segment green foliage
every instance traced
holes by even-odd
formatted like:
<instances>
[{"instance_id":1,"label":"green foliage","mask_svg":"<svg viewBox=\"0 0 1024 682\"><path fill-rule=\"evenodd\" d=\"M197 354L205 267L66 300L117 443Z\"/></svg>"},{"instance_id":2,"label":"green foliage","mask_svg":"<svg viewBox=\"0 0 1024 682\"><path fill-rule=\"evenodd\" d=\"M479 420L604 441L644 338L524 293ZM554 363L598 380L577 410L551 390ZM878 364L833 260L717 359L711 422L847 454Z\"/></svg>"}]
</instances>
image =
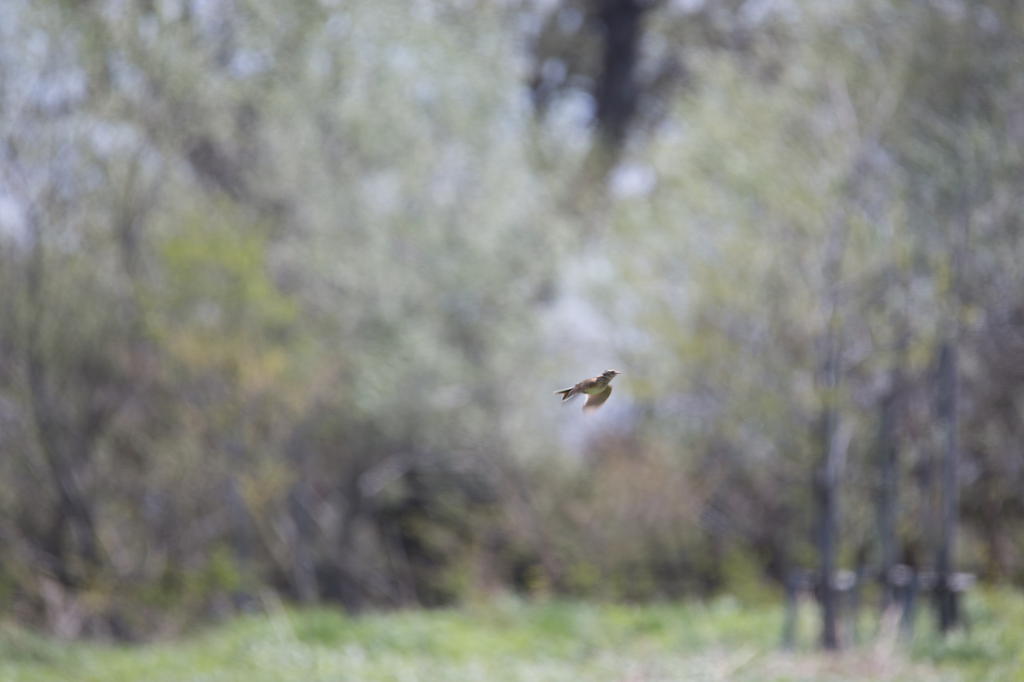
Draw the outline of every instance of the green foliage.
<instances>
[{"instance_id":1,"label":"green foliage","mask_svg":"<svg viewBox=\"0 0 1024 682\"><path fill-rule=\"evenodd\" d=\"M182 222L158 247L165 274L161 286L168 298L156 305L178 324L195 324L216 328L218 336L230 336L231 332L267 330L268 334L278 334L292 327L297 317L296 305L280 293L270 278L265 260L267 240L258 229L244 223L245 217L227 206L216 206L211 214L187 216Z\"/></svg>"},{"instance_id":2,"label":"green foliage","mask_svg":"<svg viewBox=\"0 0 1024 682\"><path fill-rule=\"evenodd\" d=\"M239 569L236 565L233 557L226 547L218 547L213 550L208 560L204 578L206 584L204 587L208 590L219 590L231 592L241 588L243 582Z\"/></svg>"}]
</instances>

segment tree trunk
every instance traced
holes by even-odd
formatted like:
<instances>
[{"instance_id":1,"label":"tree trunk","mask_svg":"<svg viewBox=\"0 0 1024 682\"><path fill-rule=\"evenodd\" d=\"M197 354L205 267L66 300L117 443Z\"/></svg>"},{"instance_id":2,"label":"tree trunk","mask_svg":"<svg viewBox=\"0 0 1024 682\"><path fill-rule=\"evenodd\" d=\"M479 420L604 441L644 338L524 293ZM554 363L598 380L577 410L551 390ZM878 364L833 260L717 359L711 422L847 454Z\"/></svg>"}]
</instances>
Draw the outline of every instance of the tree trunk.
<instances>
[{"instance_id":1,"label":"tree trunk","mask_svg":"<svg viewBox=\"0 0 1024 682\"><path fill-rule=\"evenodd\" d=\"M612 149L618 149L625 139L630 122L636 110L637 92L634 74L639 52L642 14L653 4L642 0L598 0L598 16L605 38L605 47L603 65L596 91L597 108L596 117L606 140Z\"/></svg>"},{"instance_id":2,"label":"tree trunk","mask_svg":"<svg viewBox=\"0 0 1024 682\"><path fill-rule=\"evenodd\" d=\"M834 329L830 329L827 336L826 359L823 372L824 406L821 418L822 461L816 475L816 496L818 504L820 563L819 567L820 581L819 585L822 614L822 646L827 650L838 650L836 597L832 583L832 577L835 572L835 557L836 545L835 532L838 513L836 495L841 456L837 436L838 416L835 394L838 382L839 351Z\"/></svg>"},{"instance_id":3,"label":"tree trunk","mask_svg":"<svg viewBox=\"0 0 1024 682\"><path fill-rule=\"evenodd\" d=\"M895 442L895 435L898 417L898 402L901 378L899 371L893 371L891 375L892 387L881 403L878 439L878 449L880 485L878 502L879 556L880 565L878 577L881 589L881 611L885 611L895 603L896 597L891 573L896 563L897 550L895 529L896 523L897 487L897 450Z\"/></svg>"},{"instance_id":4,"label":"tree trunk","mask_svg":"<svg viewBox=\"0 0 1024 682\"><path fill-rule=\"evenodd\" d=\"M958 522L958 492L956 474L958 459L957 408L959 384L957 376L957 350L954 344L947 340L941 347L939 365L939 414L944 440L941 467L941 498L940 535L936 561L936 600L940 630L944 633L957 625L959 621L956 595L951 586L956 529Z\"/></svg>"},{"instance_id":5,"label":"tree trunk","mask_svg":"<svg viewBox=\"0 0 1024 682\"><path fill-rule=\"evenodd\" d=\"M27 270L27 290L32 315L28 328L27 349L28 381L33 419L40 445L56 489L58 516L48 550L56 559L56 567L62 582L72 584L79 582L83 576L72 575L64 553L62 537L67 530L75 556L89 567L96 567L101 563L94 525L91 503L82 487L82 469L87 466L98 425L88 429L77 429L72 415L68 413L51 387L51 379L41 334L42 320L45 310L42 291L44 279L44 249L34 216L30 216L30 225L35 242Z\"/></svg>"},{"instance_id":6,"label":"tree trunk","mask_svg":"<svg viewBox=\"0 0 1024 682\"><path fill-rule=\"evenodd\" d=\"M948 324L939 354L937 414L943 441L940 467L940 535L936 560L936 601L940 632L945 633L959 624L957 596L951 584L954 568L956 530L959 522L959 496L957 478L959 455L958 428L959 379L958 374L958 345L960 313L962 306L961 288L967 257L971 207L973 203L972 188L978 174L970 172L971 153L961 150L958 154L960 183L956 217L951 226L950 245L950 278Z\"/></svg>"}]
</instances>

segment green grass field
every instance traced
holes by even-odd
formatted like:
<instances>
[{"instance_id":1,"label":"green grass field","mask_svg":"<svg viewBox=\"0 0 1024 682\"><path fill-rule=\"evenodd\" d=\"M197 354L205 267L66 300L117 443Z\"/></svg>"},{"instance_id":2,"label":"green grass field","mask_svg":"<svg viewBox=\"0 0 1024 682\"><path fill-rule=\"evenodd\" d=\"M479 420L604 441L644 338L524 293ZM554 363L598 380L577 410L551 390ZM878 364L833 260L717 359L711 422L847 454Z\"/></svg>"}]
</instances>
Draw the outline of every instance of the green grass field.
<instances>
[{"instance_id":1,"label":"green grass field","mask_svg":"<svg viewBox=\"0 0 1024 682\"><path fill-rule=\"evenodd\" d=\"M912 642L900 641L890 627L880 632L865 619L860 644L834 656L813 651L814 609L809 605L800 613L800 644L792 654L778 651L783 612L777 607L740 608L734 600L724 599L709 604L634 606L558 602L530 603L510 598L453 610L382 613L351 617L330 609L270 611L195 632L176 641L138 646L118 646L107 643L64 643L36 635L8 623L0 626L0 681L237 681L241 682L304 681L550 681L606 680L623 682L732 680L758 682L804 681L903 680L908 682L1024 680L1024 593L1003 592L975 593L967 603L970 628L943 641L936 636L930 622L922 619Z\"/></svg>"}]
</instances>

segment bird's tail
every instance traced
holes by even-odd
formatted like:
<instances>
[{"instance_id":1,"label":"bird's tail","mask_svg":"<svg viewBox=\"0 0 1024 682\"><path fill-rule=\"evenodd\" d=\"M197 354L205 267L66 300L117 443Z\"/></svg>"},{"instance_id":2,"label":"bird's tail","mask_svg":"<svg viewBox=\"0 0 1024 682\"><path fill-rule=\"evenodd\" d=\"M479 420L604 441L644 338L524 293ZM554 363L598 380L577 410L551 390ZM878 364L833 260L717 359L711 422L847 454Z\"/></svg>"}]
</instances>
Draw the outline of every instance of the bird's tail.
<instances>
[{"instance_id":1,"label":"bird's tail","mask_svg":"<svg viewBox=\"0 0 1024 682\"><path fill-rule=\"evenodd\" d=\"M555 394L562 395L562 400L563 402L568 399L575 395L574 391L575 387L571 387L569 388L560 390L554 392Z\"/></svg>"}]
</instances>

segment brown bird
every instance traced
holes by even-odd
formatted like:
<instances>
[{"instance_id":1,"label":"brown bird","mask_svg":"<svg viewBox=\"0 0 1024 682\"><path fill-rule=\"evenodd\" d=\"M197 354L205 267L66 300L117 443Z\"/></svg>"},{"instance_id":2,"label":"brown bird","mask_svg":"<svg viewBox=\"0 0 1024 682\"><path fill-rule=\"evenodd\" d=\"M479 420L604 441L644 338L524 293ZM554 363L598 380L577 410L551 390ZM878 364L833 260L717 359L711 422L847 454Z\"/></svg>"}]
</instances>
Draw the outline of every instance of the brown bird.
<instances>
[{"instance_id":1,"label":"brown bird","mask_svg":"<svg viewBox=\"0 0 1024 682\"><path fill-rule=\"evenodd\" d=\"M612 391L610 383L615 376L622 373L616 370L607 370L600 375L582 380L573 387L556 391L555 394L561 394L563 402L580 393L587 395L587 399L582 408L584 414L589 414L606 402Z\"/></svg>"}]
</instances>

